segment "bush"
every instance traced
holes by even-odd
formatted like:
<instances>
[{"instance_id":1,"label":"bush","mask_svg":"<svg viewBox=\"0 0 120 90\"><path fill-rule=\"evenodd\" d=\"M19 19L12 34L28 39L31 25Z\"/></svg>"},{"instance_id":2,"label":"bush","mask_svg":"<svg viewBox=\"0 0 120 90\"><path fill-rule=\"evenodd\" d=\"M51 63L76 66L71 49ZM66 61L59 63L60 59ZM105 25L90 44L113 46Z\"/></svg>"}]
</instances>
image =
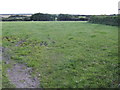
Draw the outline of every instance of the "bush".
<instances>
[{"instance_id":1,"label":"bush","mask_svg":"<svg viewBox=\"0 0 120 90\"><path fill-rule=\"evenodd\" d=\"M88 20L87 16L81 17L83 16L78 15L74 15L66 14L59 14L58 17L58 19L56 20L61 21L88 21Z\"/></svg>"},{"instance_id":2,"label":"bush","mask_svg":"<svg viewBox=\"0 0 120 90\"><path fill-rule=\"evenodd\" d=\"M34 13L31 17L31 20L36 21L54 21L55 19L54 15L49 14L37 13L35 15Z\"/></svg>"},{"instance_id":3,"label":"bush","mask_svg":"<svg viewBox=\"0 0 120 90\"><path fill-rule=\"evenodd\" d=\"M118 26L119 17L116 15L113 16L109 15L95 15L97 16L93 15L95 16L91 16L89 20L89 22L93 23L102 24L116 26Z\"/></svg>"}]
</instances>

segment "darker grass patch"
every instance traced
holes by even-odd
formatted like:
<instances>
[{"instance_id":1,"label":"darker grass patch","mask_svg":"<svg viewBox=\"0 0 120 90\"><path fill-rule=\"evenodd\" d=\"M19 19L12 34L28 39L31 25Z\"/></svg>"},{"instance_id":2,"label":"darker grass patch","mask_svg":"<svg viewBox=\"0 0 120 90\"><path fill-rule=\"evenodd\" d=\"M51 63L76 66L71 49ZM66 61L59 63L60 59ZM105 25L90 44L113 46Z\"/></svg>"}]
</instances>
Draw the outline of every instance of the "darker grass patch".
<instances>
[{"instance_id":1,"label":"darker grass patch","mask_svg":"<svg viewBox=\"0 0 120 90\"><path fill-rule=\"evenodd\" d=\"M91 35L91 39L92 38L96 37L96 35Z\"/></svg>"},{"instance_id":2,"label":"darker grass patch","mask_svg":"<svg viewBox=\"0 0 120 90\"><path fill-rule=\"evenodd\" d=\"M47 46L48 44L48 42L46 41L41 41L40 44L40 46Z\"/></svg>"},{"instance_id":3,"label":"darker grass patch","mask_svg":"<svg viewBox=\"0 0 120 90\"><path fill-rule=\"evenodd\" d=\"M101 31L95 31L95 33L103 34L107 34L107 32Z\"/></svg>"},{"instance_id":4,"label":"darker grass patch","mask_svg":"<svg viewBox=\"0 0 120 90\"><path fill-rule=\"evenodd\" d=\"M74 39L74 37L69 37L68 40L70 40Z\"/></svg>"}]
</instances>

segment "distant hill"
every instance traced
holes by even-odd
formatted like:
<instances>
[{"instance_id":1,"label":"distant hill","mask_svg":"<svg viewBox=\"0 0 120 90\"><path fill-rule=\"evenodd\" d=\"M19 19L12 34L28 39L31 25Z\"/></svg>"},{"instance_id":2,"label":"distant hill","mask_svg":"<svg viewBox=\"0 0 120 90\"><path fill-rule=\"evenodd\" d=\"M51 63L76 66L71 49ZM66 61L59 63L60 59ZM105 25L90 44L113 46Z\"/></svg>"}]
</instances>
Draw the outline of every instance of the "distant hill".
<instances>
[{"instance_id":1,"label":"distant hill","mask_svg":"<svg viewBox=\"0 0 120 90\"><path fill-rule=\"evenodd\" d=\"M31 14L0 14L0 17L4 18L8 18L9 16L16 15L29 16L33 15Z\"/></svg>"}]
</instances>

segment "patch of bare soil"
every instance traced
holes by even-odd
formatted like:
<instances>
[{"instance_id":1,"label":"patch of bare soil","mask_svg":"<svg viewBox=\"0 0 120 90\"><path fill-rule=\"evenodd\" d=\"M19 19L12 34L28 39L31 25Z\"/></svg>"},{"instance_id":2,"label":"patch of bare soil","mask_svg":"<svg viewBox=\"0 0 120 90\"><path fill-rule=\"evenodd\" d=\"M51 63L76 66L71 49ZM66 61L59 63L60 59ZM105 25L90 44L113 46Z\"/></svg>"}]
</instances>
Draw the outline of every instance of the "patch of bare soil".
<instances>
[{"instance_id":1,"label":"patch of bare soil","mask_svg":"<svg viewBox=\"0 0 120 90\"><path fill-rule=\"evenodd\" d=\"M2 47L3 53L3 57L5 61L6 64L10 64L12 67L13 68L9 68L7 71L9 81L10 79L11 84L13 84L17 87L15 88L39 88L40 87L40 83L37 77L33 77L31 76L32 70L32 68L29 68L23 64L16 63L16 62L10 59L10 55L7 53L7 49L3 48Z\"/></svg>"}]
</instances>

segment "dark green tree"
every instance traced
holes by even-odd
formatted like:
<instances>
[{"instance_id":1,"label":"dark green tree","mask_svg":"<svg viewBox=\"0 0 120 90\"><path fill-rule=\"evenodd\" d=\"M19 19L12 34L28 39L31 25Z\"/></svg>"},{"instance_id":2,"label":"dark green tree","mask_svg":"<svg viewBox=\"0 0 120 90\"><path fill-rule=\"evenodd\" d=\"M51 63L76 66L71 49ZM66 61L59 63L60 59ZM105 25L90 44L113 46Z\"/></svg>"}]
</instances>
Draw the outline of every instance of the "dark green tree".
<instances>
[{"instance_id":1,"label":"dark green tree","mask_svg":"<svg viewBox=\"0 0 120 90\"><path fill-rule=\"evenodd\" d=\"M31 20L36 21L51 21L55 20L54 16L50 14L37 13L35 15L34 13L31 17Z\"/></svg>"},{"instance_id":2,"label":"dark green tree","mask_svg":"<svg viewBox=\"0 0 120 90\"><path fill-rule=\"evenodd\" d=\"M71 21L72 17L71 15L65 14L59 14L58 17L58 19L56 20L61 21Z\"/></svg>"}]
</instances>

